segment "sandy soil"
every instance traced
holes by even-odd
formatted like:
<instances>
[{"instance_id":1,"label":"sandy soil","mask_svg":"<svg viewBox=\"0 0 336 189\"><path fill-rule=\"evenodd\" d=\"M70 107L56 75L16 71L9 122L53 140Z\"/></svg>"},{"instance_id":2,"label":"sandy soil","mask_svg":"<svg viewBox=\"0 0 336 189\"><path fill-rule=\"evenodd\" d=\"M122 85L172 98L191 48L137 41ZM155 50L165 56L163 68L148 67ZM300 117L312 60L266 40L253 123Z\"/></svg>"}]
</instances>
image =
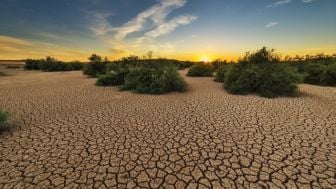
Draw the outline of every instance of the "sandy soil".
<instances>
[{"instance_id":1,"label":"sandy soil","mask_svg":"<svg viewBox=\"0 0 336 189\"><path fill-rule=\"evenodd\" d=\"M0 188L77 188L131 188L135 187L156 188L239 188L336 188L336 88L301 85L300 90L302 94L300 98L287 98L267 99L255 96L234 96L225 92L220 84L213 82L211 78L185 78L191 87L187 93L174 93L160 96L142 95L119 91L115 88L99 88L94 85L95 79L84 78L80 72L55 73L26 72L9 70L14 76L0 78L0 107L6 107L12 114L11 122L18 127L11 132L0 134Z\"/></svg>"}]
</instances>

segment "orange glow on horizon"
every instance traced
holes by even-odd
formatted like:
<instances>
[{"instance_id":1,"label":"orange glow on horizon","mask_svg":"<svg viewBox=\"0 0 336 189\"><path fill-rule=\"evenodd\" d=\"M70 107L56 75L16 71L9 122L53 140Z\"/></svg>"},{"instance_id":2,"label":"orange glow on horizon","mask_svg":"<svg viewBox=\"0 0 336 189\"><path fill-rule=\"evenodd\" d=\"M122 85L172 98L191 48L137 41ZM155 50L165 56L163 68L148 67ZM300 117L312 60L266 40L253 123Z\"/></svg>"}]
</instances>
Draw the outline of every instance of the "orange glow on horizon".
<instances>
[{"instance_id":1,"label":"orange glow on horizon","mask_svg":"<svg viewBox=\"0 0 336 189\"><path fill-rule=\"evenodd\" d=\"M212 61L211 58L210 58L207 56L202 56L200 59L200 61L207 63Z\"/></svg>"}]
</instances>

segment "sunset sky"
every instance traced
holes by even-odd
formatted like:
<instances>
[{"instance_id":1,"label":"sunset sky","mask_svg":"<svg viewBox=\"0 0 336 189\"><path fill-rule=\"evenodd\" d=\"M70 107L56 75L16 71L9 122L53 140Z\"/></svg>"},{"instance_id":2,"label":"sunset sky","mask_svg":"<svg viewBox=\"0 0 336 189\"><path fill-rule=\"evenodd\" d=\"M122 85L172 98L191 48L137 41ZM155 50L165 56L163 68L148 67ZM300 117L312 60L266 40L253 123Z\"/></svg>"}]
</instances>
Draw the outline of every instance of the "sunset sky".
<instances>
[{"instance_id":1,"label":"sunset sky","mask_svg":"<svg viewBox=\"0 0 336 189\"><path fill-rule=\"evenodd\" d=\"M258 49L264 46L273 48L283 55L290 55L323 52L327 54L336 53L336 0L0 0L0 59L13 59L40 58L50 55L62 60L86 60L90 54L95 53L115 59L132 54L142 56L148 51L153 51L155 57L162 57L194 60L222 58L230 60L242 56L245 51Z\"/></svg>"}]
</instances>

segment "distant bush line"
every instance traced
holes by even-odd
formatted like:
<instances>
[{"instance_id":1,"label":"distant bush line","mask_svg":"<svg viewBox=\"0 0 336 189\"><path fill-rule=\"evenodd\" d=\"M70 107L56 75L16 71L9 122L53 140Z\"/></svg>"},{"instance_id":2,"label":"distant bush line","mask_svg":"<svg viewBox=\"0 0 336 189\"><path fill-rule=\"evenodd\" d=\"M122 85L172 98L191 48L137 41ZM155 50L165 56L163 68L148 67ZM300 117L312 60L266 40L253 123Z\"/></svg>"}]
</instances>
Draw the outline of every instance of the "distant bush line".
<instances>
[{"instance_id":1,"label":"distant bush line","mask_svg":"<svg viewBox=\"0 0 336 189\"><path fill-rule=\"evenodd\" d=\"M292 66L292 67L296 69L302 74L304 79L304 83L325 86L336 86L336 56L329 56L321 54L317 54L319 55L311 56L307 56L304 58L289 58L283 62L288 63Z\"/></svg>"},{"instance_id":2,"label":"distant bush line","mask_svg":"<svg viewBox=\"0 0 336 189\"><path fill-rule=\"evenodd\" d=\"M77 61L70 62L66 62L60 61L52 57L48 57L45 59L27 59L25 62L24 69L27 70L40 70L46 72L50 72L67 71L71 71L82 70L84 65L84 64Z\"/></svg>"},{"instance_id":3,"label":"distant bush line","mask_svg":"<svg viewBox=\"0 0 336 189\"><path fill-rule=\"evenodd\" d=\"M104 59L97 55L93 54L90 58L90 63L82 63L78 61L67 62L61 61L49 56L44 59L28 59L25 61L24 70L39 70L47 72L68 71L72 71L83 70L84 74L93 77L97 77L98 74L105 73L106 65L112 63L118 63L124 60L111 61L106 58ZM190 61L181 61L170 59L140 59L138 58L137 62L141 64L145 64L149 63L154 64L162 62L168 63L175 66L179 70L191 67L194 63ZM9 68L19 68L18 66Z\"/></svg>"},{"instance_id":4,"label":"distant bush line","mask_svg":"<svg viewBox=\"0 0 336 189\"><path fill-rule=\"evenodd\" d=\"M266 97L287 96L295 94L298 83L305 83L326 86L336 86L336 55L331 55L318 54L313 56L309 55L304 57L296 56L283 59L271 49L265 47L257 51L251 53L249 52L243 57L236 62L229 62L220 60L216 60L211 63L182 61L167 59L151 59L151 57L143 59L136 56L129 56L116 61L110 61L94 54L89 59L89 63L71 62L63 62L51 57L44 59L36 60L28 59L25 64L24 68L28 70L40 70L49 72L54 71L64 71L83 70L83 74L97 79L96 85L101 86L121 86L120 88L124 90L131 90L143 93L159 94L172 91L182 91L186 89L186 84L183 79L178 73L177 70L189 68L187 76L194 77L215 77L214 81L219 82L223 82L226 90L233 94L244 94L255 93Z\"/></svg>"}]
</instances>

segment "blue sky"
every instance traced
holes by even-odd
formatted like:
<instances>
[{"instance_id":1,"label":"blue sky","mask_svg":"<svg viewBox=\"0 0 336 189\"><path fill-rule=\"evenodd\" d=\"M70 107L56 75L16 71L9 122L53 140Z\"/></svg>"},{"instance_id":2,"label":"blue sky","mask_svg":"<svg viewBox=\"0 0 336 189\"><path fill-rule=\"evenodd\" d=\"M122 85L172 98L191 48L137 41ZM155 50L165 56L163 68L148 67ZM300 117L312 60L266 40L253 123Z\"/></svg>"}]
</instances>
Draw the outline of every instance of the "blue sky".
<instances>
[{"instance_id":1,"label":"blue sky","mask_svg":"<svg viewBox=\"0 0 336 189\"><path fill-rule=\"evenodd\" d=\"M150 50L154 51L154 56L162 56L172 58L197 60L206 57L232 59L242 55L245 51L258 49L264 46L274 48L282 54L287 55L314 53L336 53L336 0L210 0L206 1L202 0L54 0L0 0L0 59L8 59L37 58L50 55L60 59L69 60L77 59L84 60L91 53L97 53L112 59L116 59L130 54L143 55Z\"/></svg>"}]
</instances>

